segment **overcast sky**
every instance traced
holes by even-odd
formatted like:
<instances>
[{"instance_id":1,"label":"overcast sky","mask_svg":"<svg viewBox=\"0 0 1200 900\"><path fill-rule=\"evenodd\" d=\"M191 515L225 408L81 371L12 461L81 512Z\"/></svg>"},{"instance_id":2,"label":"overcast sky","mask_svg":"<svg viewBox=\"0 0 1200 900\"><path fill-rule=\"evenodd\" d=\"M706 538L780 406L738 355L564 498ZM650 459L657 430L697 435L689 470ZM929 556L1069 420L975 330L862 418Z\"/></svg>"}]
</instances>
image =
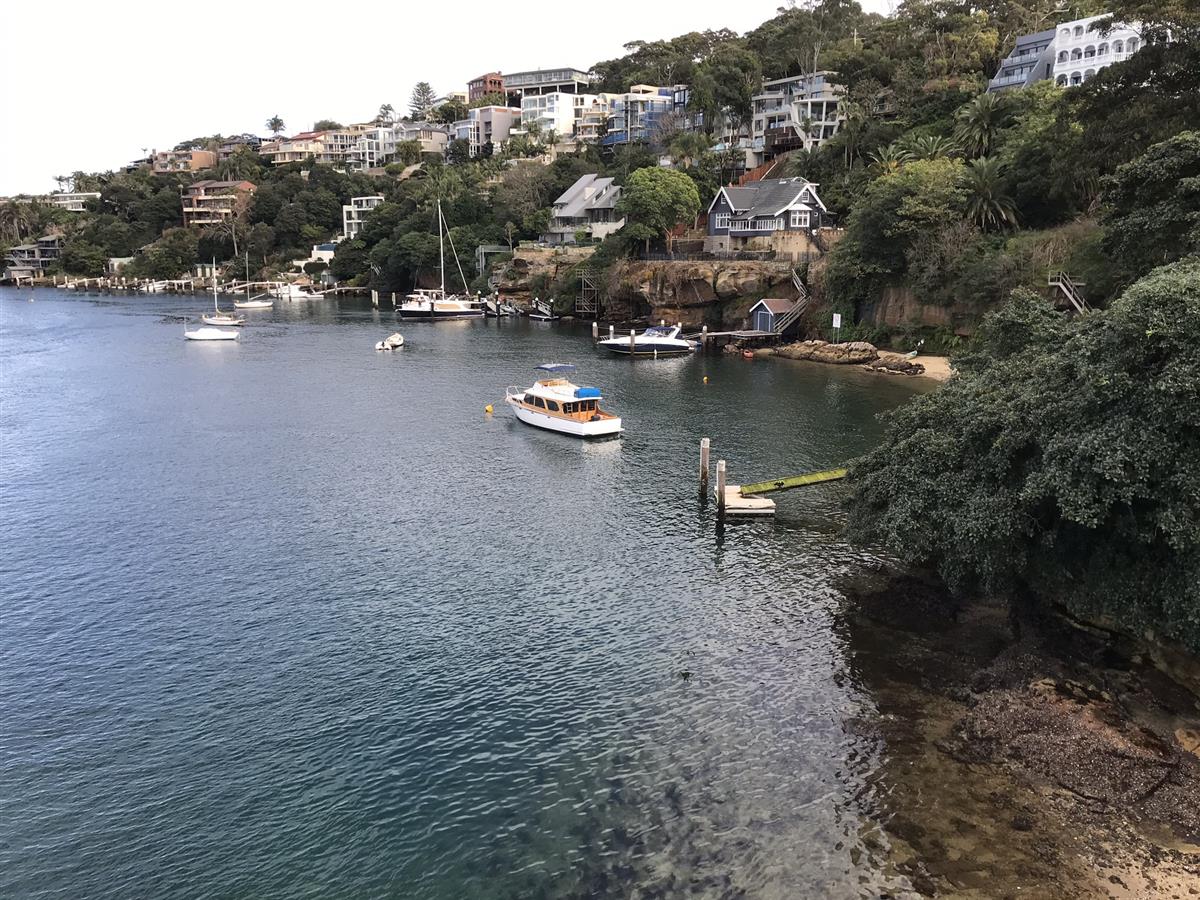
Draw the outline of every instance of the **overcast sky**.
<instances>
[{"instance_id":1,"label":"overcast sky","mask_svg":"<svg viewBox=\"0 0 1200 900\"><path fill-rule=\"evenodd\" d=\"M611 0L575 3L534 0L516 3L461 1L451 3L409 2L384 4L299 0L283 4L238 0L211 0L198 4L175 4L137 0L60 0L29 14L44 25L35 41L31 32L9 34L0 53L0 74L8 99L0 145L0 195L53 190L55 174L112 169L142 155L142 149L167 149L188 138L216 133L265 132L265 119L278 113L293 134L323 117L346 122L368 120L385 101L404 112L414 82L428 80L438 93L464 88L467 80L485 72L573 66L586 69L598 61L622 55L625 42L668 38L693 30L730 28L743 33L772 16L783 0L744 0L682 4ZM863 0L868 11L889 12L890 0Z\"/></svg>"}]
</instances>

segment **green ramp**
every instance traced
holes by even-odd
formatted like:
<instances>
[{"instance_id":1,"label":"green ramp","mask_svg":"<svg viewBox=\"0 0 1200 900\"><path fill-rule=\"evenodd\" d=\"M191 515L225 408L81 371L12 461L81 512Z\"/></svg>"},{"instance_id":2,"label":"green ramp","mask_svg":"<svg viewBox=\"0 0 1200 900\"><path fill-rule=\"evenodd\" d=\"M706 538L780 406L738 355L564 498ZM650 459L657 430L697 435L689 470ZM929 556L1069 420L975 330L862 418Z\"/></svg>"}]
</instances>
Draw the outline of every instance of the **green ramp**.
<instances>
[{"instance_id":1,"label":"green ramp","mask_svg":"<svg viewBox=\"0 0 1200 900\"><path fill-rule=\"evenodd\" d=\"M836 468L827 470L756 483L741 485L740 492L743 496L747 496L797 488L815 484L843 479L847 474L847 468Z\"/></svg>"}]
</instances>

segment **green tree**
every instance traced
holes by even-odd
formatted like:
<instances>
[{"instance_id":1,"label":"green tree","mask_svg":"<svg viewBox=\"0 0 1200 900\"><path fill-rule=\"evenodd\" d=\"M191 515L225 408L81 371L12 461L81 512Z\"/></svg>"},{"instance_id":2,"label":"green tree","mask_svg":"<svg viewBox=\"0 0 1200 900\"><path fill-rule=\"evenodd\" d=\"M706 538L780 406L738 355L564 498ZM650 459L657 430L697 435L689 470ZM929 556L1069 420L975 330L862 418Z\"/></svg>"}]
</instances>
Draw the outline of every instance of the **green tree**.
<instances>
[{"instance_id":1,"label":"green tree","mask_svg":"<svg viewBox=\"0 0 1200 900\"><path fill-rule=\"evenodd\" d=\"M700 202L698 191L693 181L682 172L658 167L645 167L633 172L624 186L616 211L627 220L623 229L631 239L644 240L648 251L651 239L662 237L671 245L671 231L679 222L691 222L699 212Z\"/></svg>"},{"instance_id":2,"label":"green tree","mask_svg":"<svg viewBox=\"0 0 1200 900\"><path fill-rule=\"evenodd\" d=\"M507 96L502 92L489 92L469 102L468 107L470 109L487 106L508 106Z\"/></svg>"},{"instance_id":3,"label":"green tree","mask_svg":"<svg viewBox=\"0 0 1200 900\"><path fill-rule=\"evenodd\" d=\"M967 163L963 171L963 179L967 194L967 219L984 231L997 231L1017 224L1016 207L1004 187L999 159L981 157Z\"/></svg>"},{"instance_id":4,"label":"green tree","mask_svg":"<svg viewBox=\"0 0 1200 900\"><path fill-rule=\"evenodd\" d=\"M199 232L195 229L175 228L164 232L161 237L136 258L132 264L131 275L156 279L168 279L177 278L189 272L198 261Z\"/></svg>"},{"instance_id":5,"label":"green tree","mask_svg":"<svg viewBox=\"0 0 1200 900\"><path fill-rule=\"evenodd\" d=\"M876 175L883 176L894 174L900 169L903 164L913 159L912 152L894 142L871 152L868 156L871 162L871 169Z\"/></svg>"},{"instance_id":6,"label":"green tree","mask_svg":"<svg viewBox=\"0 0 1200 900\"><path fill-rule=\"evenodd\" d=\"M277 115L269 118L266 122L266 127L274 136L278 136L283 133L285 126L284 120Z\"/></svg>"},{"instance_id":7,"label":"green tree","mask_svg":"<svg viewBox=\"0 0 1200 900\"><path fill-rule=\"evenodd\" d=\"M312 131L319 131L339 130L343 128L341 124L335 120L329 119L322 119L317 121L313 124Z\"/></svg>"},{"instance_id":8,"label":"green tree","mask_svg":"<svg viewBox=\"0 0 1200 900\"><path fill-rule=\"evenodd\" d=\"M419 121L425 120L436 98L434 90L428 82L420 81L414 87L411 94L409 103L411 119Z\"/></svg>"},{"instance_id":9,"label":"green tree","mask_svg":"<svg viewBox=\"0 0 1200 900\"><path fill-rule=\"evenodd\" d=\"M396 159L405 166L414 165L420 162L422 157L422 146L420 142L416 140L398 142L396 146Z\"/></svg>"},{"instance_id":10,"label":"green tree","mask_svg":"<svg viewBox=\"0 0 1200 900\"><path fill-rule=\"evenodd\" d=\"M385 103L380 106L374 121L377 125L391 124L395 119L395 110L392 104Z\"/></svg>"},{"instance_id":11,"label":"green tree","mask_svg":"<svg viewBox=\"0 0 1200 900\"><path fill-rule=\"evenodd\" d=\"M72 274L94 277L104 275L106 267L107 256L103 248L94 244L79 240L68 240L62 249L60 260L63 271Z\"/></svg>"},{"instance_id":12,"label":"green tree","mask_svg":"<svg viewBox=\"0 0 1200 900\"><path fill-rule=\"evenodd\" d=\"M752 96L761 89L762 72L758 56L733 44L724 44L697 67L689 103L693 109L702 113L707 127L717 128L718 123L727 122L729 133L734 134L751 119L752 111Z\"/></svg>"},{"instance_id":13,"label":"green tree","mask_svg":"<svg viewBox=\"0 0 1200 900\"><path fill-rule=\"evenodd\" d=\"M1139 157L1119 168L1107 181L1102 220L1105 227L1103 246L1126 283L1160 265L1200 251L1200 131L1187 131L1151 147Z\"/></svg>"},{"instance_id":14,"label":"green tree","mask_svg":"<svg viewBox=\"0 0 1200 900\"><path fill-rule=\"evenodd\" d=\"M470 145L468 141L464 139L455 139L450 142L447 148L446 158L449 163L454 164L464 164L470 161Z\"/></svg>"},{"instance_id":15,"label":"green tree","mask_svg":"<svg viewBox=\"0 0 1200 900\"><path fill-rule=\"evenodd\" d=\"M997 93L982 93L962 107L956 114L956 127L955 136L970 156L987 156L991 154L997 134L1009 117L1010 111L1004 95Z\"/></svg>"},{"instance_id":16,"label":"green tree","mask_svg":"<svg viewBox=\"0 0 1200 900\"><path fill-rule=\"evenodd\" d=\"M913 137L906 142L906 148L913 158L927 160L949 157L956 155L961 148L950 139L939 135L930 135L926 134Z\"/></svg>"},{"instance_id":17,"label":"green tree","mask_svg":"<svg viewBox=\"0 0 1200 900\"><path fill-rule=\"evenodd\" d=\"M448 125L467 118L468 106L460 100L452 99L431 110L429 114L429 121Z\"/></svg>"},{"instance_id":18,"label":"green tree","mask_svg":"<svg viewBox=\"0 0 1200 900\"><path fill-rule=\"evenodd\" d=\"M959 361L959 373L938 391L923 396L892 413L881 445L851 467L848 503L852 538L885 546L908 562L934 567L956 593L980 592L1066 606L1078 615L1105 615L1136 634L1148 629L1200 650L1200 408L1200 260L1189 259L1158 269L1131 287L1105 311L1063 322L1037 295L1026 293L981 328L972 354Z\"/></svg>"}]
</instances>

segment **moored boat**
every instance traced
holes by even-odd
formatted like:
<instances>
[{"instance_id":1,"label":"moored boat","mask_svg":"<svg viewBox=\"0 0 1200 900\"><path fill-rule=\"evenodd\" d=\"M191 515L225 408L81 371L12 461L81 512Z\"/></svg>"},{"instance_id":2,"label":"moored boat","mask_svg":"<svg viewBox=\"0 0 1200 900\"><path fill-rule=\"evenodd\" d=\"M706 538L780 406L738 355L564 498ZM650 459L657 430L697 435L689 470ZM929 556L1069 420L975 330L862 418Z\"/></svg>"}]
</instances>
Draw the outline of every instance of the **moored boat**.
<instances>
[{"instance_id":1,"label":"moored boat","mask_svg":"<svg viewBox=\"0 0 1200 900\"><path fill-rule=\"evenodd\" d=\"M529 388L508 387L505 399L519 420L533 426L578 437L599 437L619 434L622 430L621 418L601 408L601 393L598 388L574 384L565 377L575 371L575 366L564 364L542 364L536 369L544 374Z\"/></svg>"},{"instance_id":2,"label":"moored boat","mask_svg":"<svg viewBox=\"0 0 1200 900\"><path fill-rule=\"evenodd\" d=\"M205 326L197 329L184 331L184 335L187 340L198 341L222 341L237 340L239 336L239 332L234 329L227 329Z\"/></svg>"},{"instance_id":3,"label":"moored boat","mask_svg":"<svg viewBox=\"0 0 1200 900\"><path fill-rule=\"evenodd\" d=\"M616 337L598 341L597 346L615 353L624 355L656 357L684 355L695 351L698 347L697 342L680 338L681 327L677 326L657 326L648 328L641 334L634 333L632 337Z\"/></svg>"},{"instance_id":4,"label":"moored boat","mask_svg":"<svg viewBox=\"0 0 1200 900\"><path fill-rule=\"evenodd\" d=\"M390 351L399 349L404 346L404 338L401 333L396 332L376 344L374 348L378 351Z\"/></svg>"}]
</instances>

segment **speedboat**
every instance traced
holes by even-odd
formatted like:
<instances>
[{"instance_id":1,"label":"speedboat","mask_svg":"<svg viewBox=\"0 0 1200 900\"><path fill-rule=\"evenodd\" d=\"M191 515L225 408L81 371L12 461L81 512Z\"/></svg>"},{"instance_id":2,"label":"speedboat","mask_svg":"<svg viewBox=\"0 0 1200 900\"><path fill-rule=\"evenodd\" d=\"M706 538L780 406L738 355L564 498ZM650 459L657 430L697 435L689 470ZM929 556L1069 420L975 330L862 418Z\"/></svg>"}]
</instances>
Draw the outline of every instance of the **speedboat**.
<instances>
[{"instance_id":1,"label":"speedboat","mask_svg":"<svg viewBox=\"0 0 1200 900\"><path fill-rule=\"evenodd\" d=\"M287 300L299 300L318 299L322 296L321 292L310 291L304 290L303 286L293 283L285 283L278 284L273 287L272 292L277 298Z\"/></svg>"},{"instance_id":2,"label":"speedboat","mask_svg":"<svg viewBox=\"0 0 1200 900\"><path fill-rule=\"evenodd\" d=\"M572 364L543 364L535 368L544 374L529 388L510 386L506 391L505 401L512 407L517 418L521 421L537 427L578 437L598 437L618 434L622 431L621 418L600 408L601 394L599 388L576 385L566 378L576 370Z\"/></svg>"},{"instance_id":3,"label":"speedboat","mask_svg":"<svg viewBox=\"0 0 1200 900\"><path fill-rule=\"evenodd\" d=\"M656 357L687 354L696 351L698 343L680 338L681 326L674 326L656 326L648 328L641 334L633 333L632 337L615 337L599 341L597 346L618 354Z\"/></svg>"},{"instance_id":4,"label":"speedboat","mask_svg":"<svg viewBox=\"0 0 1200 900\"><path fill-rule=\"evenodd\" d=\"M405 301L397 308L398 315L404 319L433 319L437 320L450 319L479 318L484 317L484 311L471 300L462 298L439 289L426 290L418 289L407 296Z\"/></svg>"},{"instance_id":5,"label":"speedboat","mask_svg":"<svg viewBox=\"0 0 1200 900\"><path fill-rule=\"evenodd\" d=\"M404 338L401 333L396 332L376 344L374 348L378 351L390 351L399 349L404 346Z\"/></svg>"},{"instance_id":6,"label":"speedboat","mask_svg":"<svg viewBox=\"0 0 1200 900\"><path fill-rule=\"evenodd\" d=\"M239 336L239 332L234 329L225 329L213 327L202 327L192 330L185 330L184 335L186 339L196 341L222 341L237 340Z\"/></svg>"}]
</instances>

